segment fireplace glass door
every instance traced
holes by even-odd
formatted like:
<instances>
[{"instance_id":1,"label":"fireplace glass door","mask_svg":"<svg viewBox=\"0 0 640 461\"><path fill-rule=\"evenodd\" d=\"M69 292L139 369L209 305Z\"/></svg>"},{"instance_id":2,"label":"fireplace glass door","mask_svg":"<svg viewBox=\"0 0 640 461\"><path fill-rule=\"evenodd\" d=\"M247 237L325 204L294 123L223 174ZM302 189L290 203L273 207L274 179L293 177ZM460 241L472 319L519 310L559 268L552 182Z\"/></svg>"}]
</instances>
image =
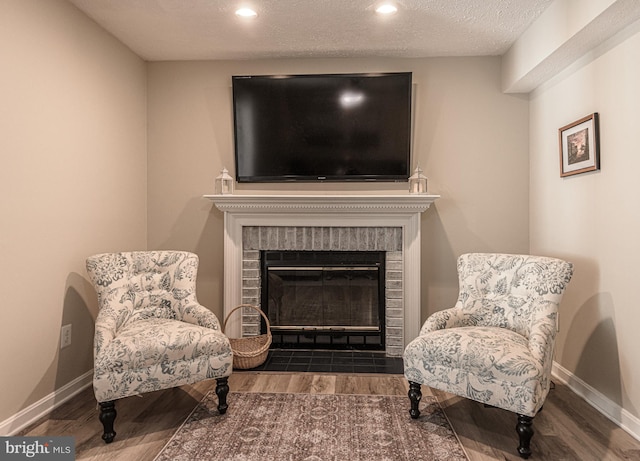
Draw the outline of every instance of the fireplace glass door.
<instances>
[{"instance_id":1,"label":"fireplace glass door","mask_svg":"<svg viewBox=\"0 0 640 461\"><path fill-rule=\"evenodd\" d=\"M264 256L262 305L268 316L276 345L340 345L347 346L366 345L377 348L383 345L384 315L384 257L375 252L291 252L270 252Z\"/></svg>"}]
</instances>

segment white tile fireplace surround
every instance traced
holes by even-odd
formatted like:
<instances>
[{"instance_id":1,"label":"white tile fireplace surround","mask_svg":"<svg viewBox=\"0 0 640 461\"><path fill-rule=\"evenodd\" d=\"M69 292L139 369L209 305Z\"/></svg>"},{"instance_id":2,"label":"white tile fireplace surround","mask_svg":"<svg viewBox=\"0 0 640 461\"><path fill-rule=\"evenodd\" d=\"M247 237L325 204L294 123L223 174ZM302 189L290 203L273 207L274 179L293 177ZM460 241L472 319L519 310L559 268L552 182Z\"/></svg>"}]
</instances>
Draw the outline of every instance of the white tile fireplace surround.
<instances>
[{"instance_id":1,"label":"white tile fireplace surround","mask_svg":"<svg viewBox=\"0 0 640 461\"><path fill-rule=\"evenodd\" d=\"M386 313L387 333L385 342L387 356L400 356L406 344L418 335L420 326L420 215L437 199L439 195L399 194L395 195L207 195L224 214L224 317L240 303L258 304L260 284L256 251L265 249L290 250L385 251L392 274L388 273L386 291ZM226 332L233 337L256 334L255 318L250 312L241 316L234 314L228 321Z\"/></svg>"}]
</instances>

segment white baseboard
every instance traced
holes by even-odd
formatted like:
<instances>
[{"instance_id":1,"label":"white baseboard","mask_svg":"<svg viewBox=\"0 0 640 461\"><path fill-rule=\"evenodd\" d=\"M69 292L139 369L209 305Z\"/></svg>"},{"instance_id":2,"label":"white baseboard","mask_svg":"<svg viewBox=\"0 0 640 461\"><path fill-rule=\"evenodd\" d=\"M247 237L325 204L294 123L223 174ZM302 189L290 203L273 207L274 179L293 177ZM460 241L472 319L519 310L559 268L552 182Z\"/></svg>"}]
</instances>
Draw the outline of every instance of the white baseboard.
<instances>
[{"instance_id":1,"label":"white baseboard","mask_svg":"<svg viewBox=\"0 0 640 461\"><path fill-rule=\"evenodd\" d=\"M640 441L640 419L631 414L619 405L612 401L600 392L566 369L554 361L552 371L552 375L561 382L568 386L574 392L583 398L592 406L601 413L636 439Z\"/></svg>"},{"instance_id":2,"label":"white baseboard","mask_svg":"<svg viewBox=\"0 0 640 461\"><path fill-rule=\"evenodd\" d=\"M0 436L10 436L14 435L41 417L49 413L62 404L73 397L92 384L93 370L91 370L65 385L9 418L4 421L0 422Z\"/></svg>"}]
</instances>

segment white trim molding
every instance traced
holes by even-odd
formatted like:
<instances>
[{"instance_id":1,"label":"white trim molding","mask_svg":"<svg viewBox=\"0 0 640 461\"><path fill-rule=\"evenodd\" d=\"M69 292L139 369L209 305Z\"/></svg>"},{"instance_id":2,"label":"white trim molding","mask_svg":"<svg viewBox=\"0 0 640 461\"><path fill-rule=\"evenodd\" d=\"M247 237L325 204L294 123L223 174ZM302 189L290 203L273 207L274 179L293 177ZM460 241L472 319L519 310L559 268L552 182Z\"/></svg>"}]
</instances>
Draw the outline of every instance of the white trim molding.
<instances>
[{"instance_id":1,"label":"white trim molding","mask_svg":"<svg viewBox=\"0 0 640 461\"><path fill-rule=\"evenodd\" d=\"M58 389L9 418L4 421L0 422L0 436L11 436L16 434L43 416L48 414L61 405L81 392L92 384L93 374L93 369L92 369Z\"/></svg>"},{"instance_id":2,"label":"white trim molding","mask_svg":"<svg viewBox=\"0 0 640 461\"><path fill-rule=\"evenodd\" d=\"M554 361L552 371L552 375L561 382L569 387L575 393L584 399L588 403L598 411L636 439L640 441L640 419L631 414L597 390Z\"/></svg>"},{"instance_id":3,"label":"white trim molding","mask_svg":"<svg viewBox=\"0 0 640 461\"><path fill-rule=\"evenodd\" d=\"M429 208L440 195L410 194L392 195L205 195L204 197L213 201L218 209L224 212L224 312L225 318L234 307L242 303L242 257L243 251L242 228L246 226L350 227L401 227L403 232L404 288L404 346L419 334L420 324L420 214ZM240 321L237 316L229 319L226 332L234 336L240 334Z\"/></svg>"}]
</instances>

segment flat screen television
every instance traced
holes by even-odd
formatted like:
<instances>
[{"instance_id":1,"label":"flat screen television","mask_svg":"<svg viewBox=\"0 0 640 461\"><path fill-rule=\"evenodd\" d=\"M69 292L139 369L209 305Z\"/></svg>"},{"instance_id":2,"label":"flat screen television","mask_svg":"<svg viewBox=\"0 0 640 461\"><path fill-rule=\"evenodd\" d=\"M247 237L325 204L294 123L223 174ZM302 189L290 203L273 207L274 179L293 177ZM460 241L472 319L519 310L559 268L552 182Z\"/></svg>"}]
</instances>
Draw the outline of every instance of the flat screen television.
<instances>
[{"instance_id":1,"label":"flat screen television","mask_svg":"<svg viewBox=\"0 0 640 461\"><path fill-rule=\"evenodd\" d=\"M412 73L398 73L301 75L287 76L232 76L233 96L236 178L238 182L333 181L406 181L410 173L411 107Z\"/></svg>"}]
</instances>

